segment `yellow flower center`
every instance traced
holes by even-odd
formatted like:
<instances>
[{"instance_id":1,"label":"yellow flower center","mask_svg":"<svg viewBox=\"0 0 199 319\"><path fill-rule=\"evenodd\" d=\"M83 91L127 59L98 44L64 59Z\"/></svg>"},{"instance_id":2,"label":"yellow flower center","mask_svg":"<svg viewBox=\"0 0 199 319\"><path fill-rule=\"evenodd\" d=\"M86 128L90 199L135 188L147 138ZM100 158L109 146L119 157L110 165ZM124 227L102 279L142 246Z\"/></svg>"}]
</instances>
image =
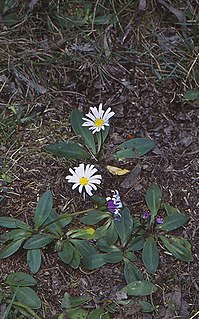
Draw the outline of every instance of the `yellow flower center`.
<instances>
[{"instance_id":1,"label":"yellow flower center","mask_svg":"<svg viewBox=\"0 0 199 319\"><path fill-rule=\"evenodd\" d=\"M80 184L84 186L88 184L89 181L88 178L84 177L81 177L79 181Z\"/></svg>"},{"instance_id":2,"label":"yellow flower center","mask_svg":"<svg viewBox=\"0 0 199 319\"><path fill-rule=\"evenodd\" d=\"M94 123L95 126L98 127L102 127L104 123L104 120L100 118L97 118Z\"/></svg>"}]
</instances>

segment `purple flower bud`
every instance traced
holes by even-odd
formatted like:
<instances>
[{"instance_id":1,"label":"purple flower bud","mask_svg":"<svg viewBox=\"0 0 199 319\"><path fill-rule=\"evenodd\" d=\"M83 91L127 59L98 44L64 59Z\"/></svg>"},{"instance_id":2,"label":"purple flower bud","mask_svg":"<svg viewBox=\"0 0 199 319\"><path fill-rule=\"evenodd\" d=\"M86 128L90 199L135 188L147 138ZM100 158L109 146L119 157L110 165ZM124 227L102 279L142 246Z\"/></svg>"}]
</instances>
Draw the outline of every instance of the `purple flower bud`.
<instances>
[{"instance_id":1,"label":"purple flower bud","mask_svg":"<svg viewBox=\"0 0 199 319\"><path fill-rule=\"evenodd\" d=\"M144 219L148 219L152 216L151 215L148 211L144 211L142 217Z\"/></svg>"},{"instance_id":2,"label":"purple flower bud","mask_svg":"<svg viewBox=\"0 0 199 319\"><path fill-rule=\"evenodd\" d=\"M157 216L156 221L158 224L162 224L164 222L164 218L160 217L158 217Z\"/></svg>"}]
</instances>

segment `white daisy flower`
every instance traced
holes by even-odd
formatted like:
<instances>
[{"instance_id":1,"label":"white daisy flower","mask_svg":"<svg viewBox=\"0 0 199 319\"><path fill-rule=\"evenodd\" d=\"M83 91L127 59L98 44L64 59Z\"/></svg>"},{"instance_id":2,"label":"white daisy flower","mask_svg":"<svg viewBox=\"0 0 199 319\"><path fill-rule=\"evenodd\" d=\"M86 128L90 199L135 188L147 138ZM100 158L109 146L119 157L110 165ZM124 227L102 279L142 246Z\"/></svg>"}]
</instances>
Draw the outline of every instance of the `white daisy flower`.
<instances>
[{"instance_id":1,"label":"white daisy flower","mask_svg":"<svg viewBox=\"0 0 199 319\"><path fill-rule=\"evenodd\" d=\"M83 120L86 121L81 125L84 126L88 126L90 131L91 130L94 132L92 132L93 134L100 131L105 129L105 126L109 126L109 120L115 113L111 111L111 110L110 106L106 111L102 110L102 103L100 103L99 108L98 110L96 107L92 107L91 106L90 111L87 115L86 113L87 119L86 117L84 118L83 116Z\"/></svg>"},{"instance_id":2,"label":"white daisy flower","mask_svg":"<svg viewBox=\"0 0 199 319\"><path fill-rule=\"evenodd\" d=\"M87 164L85 168L85 164L81 164L77 167L74 167L74 170L70 168L69 169L69 170L72 175L70 175L66 176L66 180L67 179L69 183L73 183L72 189L74 190L75 188L79 187L79 193L81 193L85 188L86 193L91 196L93 195L92 190L96 191L97 189L96 183L98 186L101 182L102 177L98 174L94 175L97 171L97 170L94 166L94 165Z\"/></svg>"}]
</instances>

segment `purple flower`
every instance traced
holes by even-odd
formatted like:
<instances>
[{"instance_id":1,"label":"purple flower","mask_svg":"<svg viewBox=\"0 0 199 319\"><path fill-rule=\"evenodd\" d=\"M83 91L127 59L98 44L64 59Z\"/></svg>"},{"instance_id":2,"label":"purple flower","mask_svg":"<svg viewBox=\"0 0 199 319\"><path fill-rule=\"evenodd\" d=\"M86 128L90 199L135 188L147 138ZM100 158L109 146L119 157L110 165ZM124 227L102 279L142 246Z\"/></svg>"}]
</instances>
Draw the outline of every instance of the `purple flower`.
<instances>
[{"instance_id":1,"label":"purple flower","mask_svg":"<svg viewBox=\"0 0 199 319\"><path fill-rule=\"evenodd\" d=\"M115 220L119 221L121 217L120 210L121 207L122 209L122 203L120 199L119 192L116 190L110 192L114 193L112 197L108 197L106 198L108 210L113 214L114 218L114 220Z\"/></svg>"},{"instance_id":2,"label":"purple flower","mask_svg":"<svg viewBox=\"0 0 199 319\"><path fill-rule=\"evenodd\" d=\"M144 211L142 217L144 219L148 219L152 216L151 215L148 211Z\"/></svg>"},{"instance_id":3,"label":"purple flower","mask_svg":"<svg viewBox=\"0 0 199 319\"><path fill-rule=\"evenodd\" d=\"M164 222L164 218L160 217L158 217L157 216L156 221L158 224L162 224Z\"/></svg>"}]
</instances>

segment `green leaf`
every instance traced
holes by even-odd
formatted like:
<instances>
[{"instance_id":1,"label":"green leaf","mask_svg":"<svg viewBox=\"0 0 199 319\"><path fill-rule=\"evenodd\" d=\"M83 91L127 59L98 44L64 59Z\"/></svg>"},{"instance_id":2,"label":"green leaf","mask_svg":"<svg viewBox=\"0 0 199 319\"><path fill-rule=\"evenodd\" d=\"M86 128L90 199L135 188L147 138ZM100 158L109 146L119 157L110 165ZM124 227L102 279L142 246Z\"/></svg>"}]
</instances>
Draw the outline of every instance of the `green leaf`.
<instances>
[{"instance_id":1,"label":"green leaf","mask_svg":"<svg viewBox=\"0 0 199 319\"><path fill-rule=\"evenodd\" d=\"M108 135L110 127L109 126L105 126L105 129L103 130L101 130L102 142L103 143L104 143Z\"/></svg>"},{"instance_id":2,"label":"green leaf","mask_svg":"<svg viewBox=\"0 0 199 319\"><path fill-rule=\"evenodd\" d=\"M145 313L146 311L146 313L151 312L153 312L155 308L152 304L146 301L138 301L138 302L141 306L141 311Z\"/></svg>"},{"instance_id":3,"label":"green leaf","mask_svg":"<svg viewBox=\"0 0 199 319\"><path fill-rule=\"evenodd\" d=\"M40 198L38 203L37 204L34 219L34 221L36 229L40 228L42 225L46 220L50 214L52 209L53 200L51 191L46 191Z\"/></svg>"},{"instance_id":4,"label":"green leaf","mask_svg":"<svg viewBox=\"0 0 199 319\"><path fill-rule=\"evenodd\" d=\"M95 235L95 229L91 227L88 227L84 229L82 228L83 229L78 228L80 229L73 229L67 232L67 236L70 236L70 238L75 238L88 240L90 239L94 239Z\"/></svg>"},{"instance_id":5,"label":"green leaf","mask_svg":"<svg viewBox=\"0 0 199 319\"><path fill-rule=\"evenodd\" d=\"M158 211L160 208L160 206L162 198L162 194L159 186L155 184L151 186L147 189L146 195L146 199L147 205L151 213L152 217L154 217L156 216Z\"/></svg>"},{"instance_id":6,"label":"green leaf","mask_svg":"<svg viewBox=\"0 0 199 319\"><path fill-rule=\"evenodd\" d=\"M131 261L136 261L137 259L136 255L135 254L131 252L126 250L124 253L124 258L129 259Z\"/></svg>"},{"instance_id":7,"label":"green leaf","mask_svg":"<svg viewBox=\"0 0 199 319\"><path fill-rule=\"evenodd\" d=\"M61 222L58 220L57 220L59 216L58 215L54 209L52 209L49 215L45 221L42 226L42 229L45 229L56 235L58 234L58 235L62 236L63 234ZM49 225L48 224L52 222L54 221L55 222ZM47 225L49 226L46 226Z\"/></svg>"},{"instance_id":8,"label":"green leaf","mask_svg":"<svg viewBox=\"0 0 199 319\"><path fill-rule=\"evenodd\" d=\"M183 100L193 101L197 101L198 100L199 102L199 90L188 90L184 93L183 98Z\"/></svg>"},{"instance_id":9,"label":"green leaf","mask_svg":"<svg viewBox=\"0 0 199 319\"><path fill-rule=\"evenodd\" d=\"M102 139L101 130L100 132L96 132L95 135L97 142L97 155L99 153L102 147Z\"/></svg>"},{"instance_id":10,"label":"green leaf","mask_svg":"<svg viewBox=\"0 0 199 319\"><path fill-rule=\"evenodd\" d=\"M165 217L164 220L163 224L160 224L155 227L158 229L160 229L165 231L169 231L174 230L180 227L186 223L189 219L189 215L177 212Z\"/></svg>"},{"instance_id":11,"label":"green leaf","mask_svg":"<svg viewBox=\"0 0 199 319\"><path fill-rule=\"evenodd\" d=\"M73 129L76 134L76 135L80 135L83 139L85 144L91 151L95 156L96 154L96 148L93 134L91 132L88 128L89 127L82 126L83 122L84 122L82 119L83 115L78 109L74 109L72 112L71 117L71 124Z\"/></svg>"},{"instance_id":12,"label":"green leaf","mask_svg":"<svg viewBox=\"0 0 199 319\"><path fill-rule=\"evenodd\" d=\"M144 296L149 295L156 291L158 289L150 282L145 280L143 281L135 281L131 283L130 283L121 290L121 291L125 292L129 295L136 296Z\"/></svg>"},{"instance_id":13,"label":"green leaf","mask_svg":"<svg viewBox=\"0 0 199 319\"><path fill-rule=\"evenodd\" d=\"M3 259L8 257L15 253L20 247L25 239L26 238L23 238L12 242L6 246L1 249L0 250L0 259Z\"/></svg>"},{"instance_id":14,"label":"green leaf","mask_svg":"<svg viewBox=\"0 0 199 319\"><path fill-rule=\"evenodd\" d=\"M73 257L74 249L72 244L68 241L64 241L62 251L58 252L58 255L64 263L69 264L71 261Z\"/></svg>"},{"instance_id":15,"label":"green leaf","mask_svg":"<svg viewBox=\"0 0 199 319\"><path fill-rule=\"evenodd\" d=\"M48 145L44 147L44 150L58 156L68 159L89 159L91 156L88 152L83 149L80 145L71 141L67 142L62 142L51 144Z\"/></svg>"},{"instance_id":16,"label":"green leaf","mask_svg":"<svg viewBox=\"0 0 199 319\"><path fill-rule=\"evenodd\" d=\"M11 27L12 26L19 22L19 18L17 14L14 12L12 13L6 14L6 16L4 16L3 20L5 24L6 25Z\"/></svg>"},{"instance_id":17,"label":"green leaf","mask_svg":"<svg viewBox=\"0 0 199 319\"><path fill-rule=\"evenodd\" d=\"M129 242L128 246L128 250L137 251L142 250L144 245L144 240L142 236L138 236L134 238Z\"/></svg>"},{"instance_id":18,"label":"green leaf","mask_svg":"<svg viewBox=\"0 0 199 319\"><path fill-rule=\"evenodd\" d=\"M26 230L32 230L32 228L27 224L15 218L9 217L0 217L0 226L7 228L20 228Z\"/></svg>"},{"instance_id":19,"label":"green leaf","mask_svg":"<svg viewBox=\"0 0 199 319\"><path fill-rule=\"evenodd\" d=\"M66 292L65 291L64 296L61 303L61 307L64 309L65 308L66 309L71 307L70 294Z\"/></svg>"},{"instance_id":20,"label":"green leaf","mask_svg":"<svg viewBox=\"0 0 199 319\"><path fill-rule=\"evenodd\" d=\"M39 249L30 249L32 250L28 250L27 255L27 263L31 272L34 274L38 272L40 268L41 264L41 250Z\"/></svg>"},{"instance_id":21,"label":"green leaf","mask_svg":"<svg viewBox=\"0 0 199 319\"><path fill-rule=\"evenodd\" d=\"M89 245L86 241L82 240L70 240L70 241L77 249L82 257L90 255L95 254L97 253L96 249L91 245Z\"/></svg>"},{"instance_id":22,"label":"green leaf","mask_svg":"<svg viewBox=\"0 0 199 319\"><path fill-rule=\"evenodd\" d=\"M72 268L77 269L79 267L80 263L80 255L77 249L74 247L73 256L72 261L71 259L70 265Z\"/></svg>"},{"instance_id":23,"label":"green leaf","mask_svg":"<svg viewBox=\"0 0 199 319\"><path fill-rule=\"evenodd\" d=\"M73 309L68 309L66 312L70 319L87 319L88 312L89 311L82 308L71 308Z\"/></svg>"},{"instance_id":24,"label":"green leaf","mask_svg":"<svg viewBox=\"0 0 199 319\"><path fill-rule=\"evenodd\" d=\"M73 308L81 305L86 303L91 300L93 299L90 297L79 296L75 297L70 296L67 292L64 295L61 305L62 308Z\"/></svg>"},{"instance_id":25,"label":"green leaf","mask_svg":"<svg viewBox=\"0 0 199 319\"><path fill-rule=\"evenodd\" d=\"M105 252L120 251L120 250L117 246L108 244L106 240L102 238L100 239L99 239L96 245L97 248L102 251Z\"/></svg>"},{"instance_id":26,"label":"green leaf","mask_svg":"<svg viewBox=\"0 0 199 319\"><path fill-rule=\"evenodd\" d=\"M109 245L113 245L117 240L118 238L118 234L116 230L114 221L112 220L110 225L108 229L107 228L106 236L106 238L105 236L107 242Z\"/></svg>"},{"instance_id":27,"label":"green leaf","mask_svg":"<svg viewBox=\"0 0 199 319\"><path fill-rule=\"evenodd\" d=\"M31 238L27 240L23 247L25 249L38 249L46 246L54 240L54 237L50 235L44 234L38 234L31 237Z\"/></svg>"},{"instance_id":28,"label":"green leaf","mask_svg":"<svg viewBox=\"0 0 199 319\"><path fill-rule=\"evenodd\" d=\"M18 286L20 287L33 286L37 283L35 279L30 275L22 272L15 272L10 274L6 277L5 282L6 283L11 286Z\"/></svg>"},{"instance_id":29,"label":"green leaf","mask_svg":"<svg viewBox=\"0 0 199 319\"><path fill-rule=\"evenodd\" d=\"M97 203L99 207L100 206L105 206L106 208L106 202L107 204L106 200L107 199L103 197L96 194L95 194L91 196L91 199ZM103 210L102 213L104 213ZM107 211L106 213L108 213Z\"/></svg>"},{"instance_id":30,"label":"green leaf","mask_svg":"<svg viewBox=\"0 0 199 319\"><path fill-rule=\"evenodd\" d=\"M110 319L110 317L108 313L105 309L100 307L100 308L95 309L90 312L87 318L88 319Z\"/></svg>"},{"instance_id":31,"label":"green leaf","mask_svg":"<svg viewBox=\"0 0 199 319\"><path fill-rule=\"evenodd\" d=\"M119 251L115 251L109 252L108 253L104 255L104 261L107 263L119 263L121 260L122 262L123 256L122 252L118 250Z\"/></svg>"},{"instance_id":32,"label":"green leaf","mask_svg":"<svg viewBox=\"0 0 199 319\"><path fill-rule=\"evenodd\" d=\"M150 151L155 145L155 142L147 138L137 138L126 141L118 146L118 147L120 150L115 154L115 158L121 160L129 158L138 158L143 155Z\"/></svg>"},{"instance_id":33,"label":"green leaf","mask_svg":"<svg viewBox=\"0 0 199 319\"><path fill-rule=\"evenodd\" d=\"M41 306L41 301L40 299L34 290L29 287L20 287L17 289L16 296L16 300L17 300L22 303L28 306L32 309L39 309Z\"/></svg>"},{"instance_id":34,"label":"green leaf","mask_svg":"<svg viewBox=\"0 0 199 319\"><path fill-rule=\"evenodd\" d=\"M124 246L128 240L132 232L133 228L133 220L130 214L130 212L128 208L125 208L120 211L121 217L119 221L115 221L115 227L116 231L118 234L120 238L122 245Z\"/></svg>"},{"instance_id":35,"label":"green leaf","mask_svg":"<svg viewBox=\"0 0 199 319\"><path fill-rule=\"evenodd\" d=\"M159 254L156 243L155 238L154 240L153 236L149 236L145 242L144 245L142 255L142 259L145 266L149 272L154 273L155 273L158 267L159 263Z\"/></svg>"},{"instance_id":36,"label":"green leaf","mask_svg":"<svg viewBox=\"0 0 199 319\"><path fill-rule=\"evenodd\" d=\"M168 240L167 238L163 236L159 236L162 241L164 245L172 255L178 259L186 262L190 262L193 261L193 256L191 251L190 248L187 248L189 243L183 239L179 237L170 236Z\"/></svg>"},{"instance_id":37,"label":"green leaf","mask_svg":"<svg viewBox=\"0 0 199 319\"><path fill-rule=\"evenodd\" d=\"M124 276L127 283L128 284L132 282L138 281L142 281L143 279L142 273L139 270L136 266L129 261L126 260L124 264Z\"/></svg>"},{"instance_id":38,"label":"green leaf","mask_svg":"<svg viewBox=\"0 0 199 319\"><path fill-rule=\"evenodd\" d=\"M98 239L106 236L107 231L112 221L111 219L107 221L104 225L97 228L95 232L95 238Z\"/></svg>"},{"instance_id":39,"label":"green leaf","mask_svg":"<svg viewBox=\"0 0 199 319\"><path fill-rule=\"evenodd\" d=\"M103 212L100 210L94 210L90 212L85 216L80 219L80 220L87 225L93 225L97 223L103 219L108 218L112 215L108 212Z\"/></svg>"},{"instance_id":40,"label":"green leaf","mask_svg":"<svg viewBox=\"0 0 199 319\"><path fill-rule=\"evenodd\" d=\"M5 233L0 236L0 242L4 243L11 240L14 240L22 238L27 238L31 236L31 232L26 230L20 229L14 229L10 231Z\"/></svg>"},{"instance_id":41,"label":"green leaf","mask_svg":"<svg viewBox=\"0 0 199 319\"><path fill-rule=\"evenodd\" d=\"M164 203L164 209L165 209L168 216L172 215L176 213L179 213L178 209L176 209L176 208L172 206L167 203Z\"/></svg>"},{"instance_id":42,"label":"green leaf","mask_svg":"<svg viewBox=\"0 0 199 319\"><path fill-rule=\"evenodd\" d=\"M92 254L94 255L85 256L82 258L81 263L86 269L90 269L90 270L99 268L105 264L107 263L107 262L104 257L105 257L105 254Z\"/></svg>"}]
</instances>

